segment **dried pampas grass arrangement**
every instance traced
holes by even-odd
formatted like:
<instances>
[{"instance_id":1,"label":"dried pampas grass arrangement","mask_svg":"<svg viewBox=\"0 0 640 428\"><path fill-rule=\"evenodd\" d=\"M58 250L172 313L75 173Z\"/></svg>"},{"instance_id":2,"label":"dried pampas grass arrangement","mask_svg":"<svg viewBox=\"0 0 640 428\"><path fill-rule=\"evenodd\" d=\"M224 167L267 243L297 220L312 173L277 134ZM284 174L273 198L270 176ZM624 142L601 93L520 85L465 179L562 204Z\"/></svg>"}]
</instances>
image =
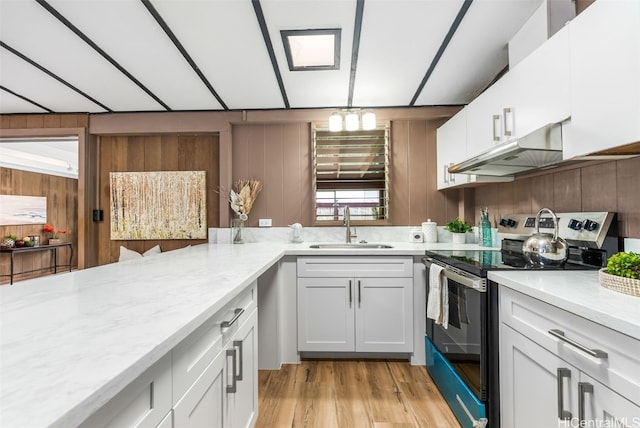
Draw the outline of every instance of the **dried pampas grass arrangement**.
<instances>
[{"instance_id":1,"label":"dried pampas grass arrangement","mask_svg":"<svg viewBox=\"0 0 640 428\"><path fill-rule=\"evenodd\" d=\"M256 199L259 193L262 189L263 185L259 180L251 179L240 179L234 185L235 189L232 188L229 192L229 201L231 209L239 216L240 220L246 221Z\"/></svg>"}]
</instances>

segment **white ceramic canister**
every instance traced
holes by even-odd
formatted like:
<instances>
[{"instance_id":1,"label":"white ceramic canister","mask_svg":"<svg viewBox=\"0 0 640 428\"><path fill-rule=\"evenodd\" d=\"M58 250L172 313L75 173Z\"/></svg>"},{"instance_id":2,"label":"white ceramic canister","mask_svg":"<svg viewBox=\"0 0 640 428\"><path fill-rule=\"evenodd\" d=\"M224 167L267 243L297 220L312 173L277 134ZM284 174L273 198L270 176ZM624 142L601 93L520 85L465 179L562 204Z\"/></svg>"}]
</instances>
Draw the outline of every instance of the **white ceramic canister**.
<instances>
[{"instance_id":1,"label":"white ceramic canister","mask_svg":"<svg viewBox=\"0 0 640 428\"><path fill-rule=\"evenodd\" d=\"M434 243L438 242L437 231L437 222L432 222L429 218L427 221L422 223L422 231L424 235L424 242L429 243Z\"/></svg>"}]
</instances>

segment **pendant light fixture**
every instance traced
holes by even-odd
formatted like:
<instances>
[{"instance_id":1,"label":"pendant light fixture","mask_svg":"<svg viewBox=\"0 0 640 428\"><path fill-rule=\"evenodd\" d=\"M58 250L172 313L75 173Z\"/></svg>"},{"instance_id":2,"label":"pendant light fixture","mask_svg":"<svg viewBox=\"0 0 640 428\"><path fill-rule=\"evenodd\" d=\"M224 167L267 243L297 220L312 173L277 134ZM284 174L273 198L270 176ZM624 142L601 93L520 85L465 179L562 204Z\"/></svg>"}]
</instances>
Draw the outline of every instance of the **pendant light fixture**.
<instances>
[{"instance_id":1,"label":"pendant light fixture","mask_svg":"<svg viewBox=\"0 0 640 428\"><path fill-rule=\"evenodd\" d=\"M361 112L358 108L358 110L343 110L332 113L329 118L329 131L334 132L339 132L343 130L350 131L355 131L359 129L366 130L372 130L376 128L376 117L375 113L369 110Z\"/></svg>"}]
</instances>

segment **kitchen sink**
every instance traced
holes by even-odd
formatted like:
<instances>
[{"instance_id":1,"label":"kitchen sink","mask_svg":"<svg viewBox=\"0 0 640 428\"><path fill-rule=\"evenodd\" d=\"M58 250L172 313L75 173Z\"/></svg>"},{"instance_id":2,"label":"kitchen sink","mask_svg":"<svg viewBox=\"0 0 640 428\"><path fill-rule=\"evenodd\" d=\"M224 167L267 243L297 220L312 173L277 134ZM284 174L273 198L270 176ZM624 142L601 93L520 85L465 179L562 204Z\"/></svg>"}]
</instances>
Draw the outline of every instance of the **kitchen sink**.
<instances>
[{"instance_id":1,"label":"kitchen sink","mask_svg":"<svg viewBox=\"0 0 640 428\"><path fill-rule=\"evenodd\" d=\"M337 243L333 244L318 244L310 245L310 248L319 249L388 249L393 248L393 246L385 244L356 243Z\"/></svg>"}]
</instances>

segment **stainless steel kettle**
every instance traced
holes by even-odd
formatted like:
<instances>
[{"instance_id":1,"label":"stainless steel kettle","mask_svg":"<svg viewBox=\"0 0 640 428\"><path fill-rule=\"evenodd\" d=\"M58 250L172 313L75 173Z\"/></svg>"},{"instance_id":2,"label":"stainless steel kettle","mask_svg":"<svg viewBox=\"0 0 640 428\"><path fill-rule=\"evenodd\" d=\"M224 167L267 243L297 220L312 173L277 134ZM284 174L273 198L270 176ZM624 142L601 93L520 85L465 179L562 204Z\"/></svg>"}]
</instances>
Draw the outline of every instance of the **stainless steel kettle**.
<instances>
[{"instance_id":1,"label":"stainless steel kettle","mask_svg":"<svg viewBox=\"0 0 640 428\"><path fill-rule=\"evenodd\" d=\"M528 238L523 244L522 248L525 259L532 265L537 267L552 266L562 266L566 261L569 255L569 250L567 242L558 236L558 220L556 214L551 210L547 208L543 208L536 214L535 225L535 233ZM539 233L539 226L541 215L545 211L551 214L554 224L554 233Z\"/></svg>"}]
</instances>

